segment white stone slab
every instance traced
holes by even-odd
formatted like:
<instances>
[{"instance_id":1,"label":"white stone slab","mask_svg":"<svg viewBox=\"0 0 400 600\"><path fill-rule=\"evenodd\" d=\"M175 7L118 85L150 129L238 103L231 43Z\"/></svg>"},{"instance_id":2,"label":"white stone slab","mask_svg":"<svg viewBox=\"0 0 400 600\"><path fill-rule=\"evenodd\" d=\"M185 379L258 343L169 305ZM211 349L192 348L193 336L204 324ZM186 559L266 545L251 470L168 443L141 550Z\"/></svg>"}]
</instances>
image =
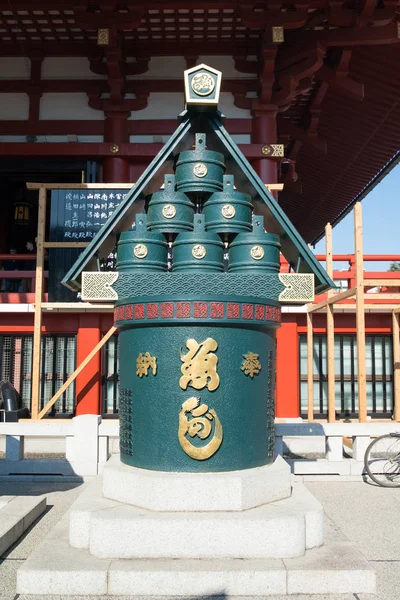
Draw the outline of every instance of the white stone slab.
<instances>
[{"instance_id":1,"label":"white stone slab","mask_svg":"<svg viewBox=\"0 0 400 600\"><path fill-rule=\"evenodd\" d=\"M0 510L0 556L12 545L13 545L30 526L46 509L46 498L41 496L18 496L10 498L9 502Z\"/></svg>"},{"instance_id":2,"label":"white stone slab","mask_svg":"<svg viewBox=\"0 0 400 600\"><path fill-rule=\"evenodd\" d=\"M91 515L97 511L113 507L119 504L116 502L102 497L102 479L99 477L87 484L85 489L72 505L70 509L69 530L69 541L70 545L76 548L89 548L89 536Z\"/></svg>"},{"instance_id":3,"label":"white stone slab","mask_svg":"<svg viewBox=\"0 0 400 600\"><path fill-rule=\"evenodd\" d=\"M273 464L257 468L238 471L211 473L183 473L152 471L128 466L121 463L119 456L115 455L110 458L103 471L103 495L107 498L156 511L233 511L244 510L289 497L291 490L291 480L290 467L282 457L278 456Z\"/></svg>"},{"instance_id":4,"label":"white stone slab","mask_svg":"<svg viewBox=\"0 0 400 600\"><path fill-rule=\"evenodd\" d=\"M296 510L295 503L290 510L287 506L280 508L278 502L241 512L190 513L156 512L121 504L116 507L93 512L90 521L90 551L93 555L103 558L240 558L277 558L299 556L305 552L306 537L304 511Z\"/></svg>"},{"instance_id":5,"label":"white stone slab","mask_svg":"<svg viewBox=\"0 0 400 600\"><path fill-rule=\"evenodd\" d=\"M324 542L324 514L322 505L304 485L300 483L294 483L292 490L291 498L279 501L279 506L292 511L294 506L296 510L304 513L306 522L306 548L309 549L316 547L322 546Z\"/></svg>"},{"instance_id":6,"label":"white stone slab","mask_svg":"<svg viewBox=\"0 0 400 600\"><path fill-rule=\"evenodd\" d=\"M73 548L68 544L68 515L66 515L57 524L45 539L43 543L36 548L17 572L17 594L56 595L105 595L107 591L107 577L110 561L99 559L90 555L87 551Z\"/></svg>"},{"instance_id":7,"label":"white stone slab","mask_svg":"<svg viewBox=\"0 0 400 600\"><path fill-rule=\"evenodd\" d=\"M206 560L177 560L145 559L109 561L94 557L86 550L71 548L68 544L68 516L65 516L44 541L29 557L17 573L17 593L35 595L37 599L49 596L77 596L83 600L84 596L112 595L121 598L125 596L142 600L147 597L175 597L190 598L202 596L229 596L240 600L289 594L298 599L301 593L333 594L342 593L346 590L350 593L374 593L375 579L368 563L348 541L344 541L341 532L336 530L333 535L327 534L328 541L326 546L306 552L305 556L297 559L273 560L238 560L232 559ZM297 592L300 588L307 591Z\"/></svg>"},{"instance_id":8,"label":"white stone slab","mask_svg":"<svg viewBox=\"0 0 400 600\"><path fill-rule=\"evenodd\" d=\"M148 560L140 561L136 560L112 561L109 573L109 584L108 591L109 595L121 596L132 594L146 596L181 596L185 597L222 595L229 596L264 596L274 594L286 594L286 570L281 560L272 559L243 561L224 559L219 561L205 560Z\"/></svg>"},{"instance_id":9,"label":"white stone slab","mask_svg":"<svg viewBox=\"0 0 400 600\"><path fill-rule=\"evenodd\" d=\"M321 594L370 593L376 593L376 577L369 564L357 549L348 541L333 541L328 545L309 551L302 557L290 559L284 559L284 563L287 569L287 576L288 594Z\"/></svg>"}]
</instances>

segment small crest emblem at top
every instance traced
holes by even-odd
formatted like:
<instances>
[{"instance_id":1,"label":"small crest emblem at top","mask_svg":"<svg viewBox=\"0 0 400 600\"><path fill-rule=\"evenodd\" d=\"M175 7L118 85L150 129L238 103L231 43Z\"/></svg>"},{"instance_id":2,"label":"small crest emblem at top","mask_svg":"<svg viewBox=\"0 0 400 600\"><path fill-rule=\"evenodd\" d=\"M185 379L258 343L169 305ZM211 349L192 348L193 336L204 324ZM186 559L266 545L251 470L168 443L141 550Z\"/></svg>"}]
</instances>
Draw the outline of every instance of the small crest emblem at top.
<instances>
[{"instance_id":1,"label":"small crest emblem at top","mask_svg":"<svg viewBox=\"0 0 400 600\"><path fill-rule=\"evenodd\" d=\"M212 93L215 87L215 80L209 73L202 71L203 72L196 73L193 77L191 83L191 88L197 95L202 96L206 96Z\"/></svg>"}]
</instances>

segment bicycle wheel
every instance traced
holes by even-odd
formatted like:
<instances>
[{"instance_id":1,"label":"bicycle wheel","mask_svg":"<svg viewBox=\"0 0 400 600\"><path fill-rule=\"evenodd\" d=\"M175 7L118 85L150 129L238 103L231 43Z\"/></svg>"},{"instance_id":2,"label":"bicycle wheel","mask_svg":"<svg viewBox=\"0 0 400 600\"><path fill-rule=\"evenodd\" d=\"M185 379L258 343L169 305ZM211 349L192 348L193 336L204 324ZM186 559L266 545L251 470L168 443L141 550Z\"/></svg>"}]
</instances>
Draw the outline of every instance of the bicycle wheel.
<instances>
[{"instance_id":1,"label":"bicycle wheel","mask_svg":"<svg viewBox=\"0 0 400 600\"><path fill-rule=\"evenodd\" d=\"M372 480L381 487L400 487L400 434L387 434L377 438L370 443L365 453L364 462L367 473Z\"/></svg>"}]
</instances>

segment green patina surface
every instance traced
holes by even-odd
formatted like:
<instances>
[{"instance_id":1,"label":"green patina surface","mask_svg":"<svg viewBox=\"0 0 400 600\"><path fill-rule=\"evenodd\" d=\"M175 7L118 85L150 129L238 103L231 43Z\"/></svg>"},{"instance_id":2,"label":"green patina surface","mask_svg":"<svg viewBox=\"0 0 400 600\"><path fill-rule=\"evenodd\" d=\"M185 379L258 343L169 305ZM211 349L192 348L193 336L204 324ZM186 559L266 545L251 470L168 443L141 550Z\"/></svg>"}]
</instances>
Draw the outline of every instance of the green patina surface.
<instances>
[{"instance_id":1,"label":"green patina surface","mask_svg":"<svg viewBox=\"0 0 400 600\"><path fill-rule=\"evenodd\" d=\"M252 274L242 273L170 273L152 273L151 275L144 273L124 273L119 274L117 281L113 284L113 288L118 294L120 300L128 297L151 296L158 296L163 295L177 297L186 294L210 294L232 296L232 297L249 296L259 299L267 299L278 300L280 293L286 288L279 280L278 274L270 274L256 273Z\"/></svg>"},{"instance_id":2,"label":"green patina surface","mask_svg":"<svg viewBox=\"0 0 400 600\"><path fill-rule=\"evenodd\" d=\"M149 326L141 328L121 328L120 339L120 385L122 394L121 413L121 458L124 463L141 468L168 471L205 472L237 470L260 466L272 460L273 431L275 352L275 328L258 330L247 326L221 325L205 326L197 324L189 325L176 320L172 326ZM179 415L182 409L182 404L191 397L199 397L201 403L214 410L220 421L223 432L223 440L217 452L206 460L195 460L186 454L179 443L178 434ZM184 356L188 351L186 341L192 338L200 344L208 338L215 340L219 346L214 354L218 357L217 370L220 385L212 392L207 387L198 390L189 385L186 390L181 389L180 384L182 360L181 351ZM148 352L158 360L156 376L150 368L146 377L136 375L136 361L139 354ZM262 370L252 378L243 372L244 355L250 352L258 354ZM214 428L208 439L201 440L197 437L187 439L196 447L204 446L213 436Z\"/></svg>"}]
</instances>

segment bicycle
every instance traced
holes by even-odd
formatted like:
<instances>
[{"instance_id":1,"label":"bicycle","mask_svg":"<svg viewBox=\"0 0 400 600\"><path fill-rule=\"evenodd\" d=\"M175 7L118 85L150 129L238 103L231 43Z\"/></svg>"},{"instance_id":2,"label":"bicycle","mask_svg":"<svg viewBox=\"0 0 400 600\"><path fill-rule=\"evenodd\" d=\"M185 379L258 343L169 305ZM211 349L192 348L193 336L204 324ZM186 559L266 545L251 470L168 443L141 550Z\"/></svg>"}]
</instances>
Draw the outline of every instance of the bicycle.
<instances>
[{"instance_id":1,"label":"bicycle","mask_svg":"<svg viewBox=\"0 0 400 600\"><path fill-rule=\"evenodd\" d=\"M369 445L365 452L364 459L365 470L373 482L383 487L400 487L400 432L383 435L373 440Z\"/></svg>"}]
</instances>

